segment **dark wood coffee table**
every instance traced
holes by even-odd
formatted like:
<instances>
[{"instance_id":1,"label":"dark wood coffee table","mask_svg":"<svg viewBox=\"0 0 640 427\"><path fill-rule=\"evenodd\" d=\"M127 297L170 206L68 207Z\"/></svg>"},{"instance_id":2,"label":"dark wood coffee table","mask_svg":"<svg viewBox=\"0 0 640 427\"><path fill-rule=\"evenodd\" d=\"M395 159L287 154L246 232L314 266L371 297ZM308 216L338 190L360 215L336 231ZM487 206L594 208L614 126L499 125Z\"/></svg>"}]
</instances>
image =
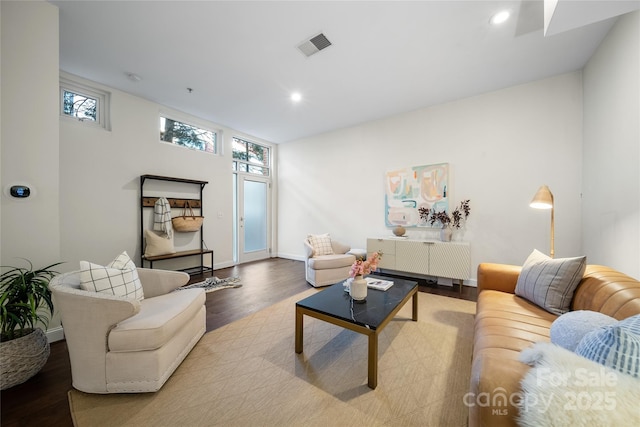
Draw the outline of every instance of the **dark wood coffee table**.
<instances>
[{"instance_id":1,"label":"dark wood coffee table","mask_svg":"<svg viewBox=\"0 0 640 427\"><path fill-rule=\"evenodd\" d=\"M417 322L418 314L418 287L417 282L407 280L383 277L378 278L393 281L394 285L386 291L368 289L366 303L353 303L348 293L344 291L342 282L331 286L319 292L296 303L295 348L295 353L301 353L303 349L303 316L307 315L368 336L368 386L374 390L377 385L378 349L378 336L382 330L404 305L409 299L413 298L412 320Z\"/></svg>"}]
</instances>

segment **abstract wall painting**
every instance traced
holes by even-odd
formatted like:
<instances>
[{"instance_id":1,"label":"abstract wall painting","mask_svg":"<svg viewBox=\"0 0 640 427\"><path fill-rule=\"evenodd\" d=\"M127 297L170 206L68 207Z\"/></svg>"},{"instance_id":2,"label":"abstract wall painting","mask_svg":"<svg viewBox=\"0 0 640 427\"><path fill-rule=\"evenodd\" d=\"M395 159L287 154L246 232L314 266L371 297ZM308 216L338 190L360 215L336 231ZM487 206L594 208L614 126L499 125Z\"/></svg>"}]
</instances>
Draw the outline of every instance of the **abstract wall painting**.
<instances>
[{"instance_id":1,"label":"abstract wall painting","mask_svg":"<svg viewBox=\"0 0 640 427\"><path fill-rule=\"evenodd\" d=\"M409 167L394 171L386 172L385 179L385 224L390 227L401 225L405 227L429 226L426 222L421 220L418 209L422 207L438 211L448 211L449 204L448 193L449 167L448 163Z\"/></svg>"}]
</instances>

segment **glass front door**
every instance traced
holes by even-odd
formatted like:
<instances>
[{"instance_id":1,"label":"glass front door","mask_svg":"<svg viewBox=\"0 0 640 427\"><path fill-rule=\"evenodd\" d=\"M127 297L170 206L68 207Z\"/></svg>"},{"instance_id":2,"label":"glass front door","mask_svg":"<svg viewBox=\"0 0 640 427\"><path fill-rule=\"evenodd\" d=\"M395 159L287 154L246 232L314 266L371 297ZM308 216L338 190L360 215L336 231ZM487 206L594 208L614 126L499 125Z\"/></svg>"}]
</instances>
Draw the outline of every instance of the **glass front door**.
<instances>
[{"instance_id":1,"label":"glass front door","mask_svg":"<svg viewBox=\"0 0 640 427\"><path fill-rule=\"evenodd\" d=\"M237 237L238 259L241 263L268 258L270 254L270 190L268 180L240 175L237 181L238 196L237 225Z\"/></svg>"}]
</instances>

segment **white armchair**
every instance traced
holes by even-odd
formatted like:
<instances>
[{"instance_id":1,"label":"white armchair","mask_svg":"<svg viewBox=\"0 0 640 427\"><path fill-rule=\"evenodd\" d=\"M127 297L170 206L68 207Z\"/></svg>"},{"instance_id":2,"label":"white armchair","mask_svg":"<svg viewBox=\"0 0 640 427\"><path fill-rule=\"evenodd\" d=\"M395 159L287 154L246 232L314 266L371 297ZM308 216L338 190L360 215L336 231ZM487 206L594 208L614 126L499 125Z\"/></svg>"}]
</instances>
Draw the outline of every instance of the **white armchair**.
<instances>
[{"instance_id":1,"label":"white armchair","mask_svg":"<svg viewBox=\"0 0 640 427\"><path fill-rule=\"evenodd\" d=\"M353 254L349 254L351 247L331 239L330 243L333 254L318 254L309 237L304 240L306 281L315 287L321 287L337 283L348 278L351 265L355 262L356 258Z\"/></svg>"},{"instance_id":2,"label":"white armchair","mask_svg":"<svg viewBox=\"0 0 640 427\"><path fill-rule=\"evenodd\" d=\"M53 294L55 308L60 314L69 352L74 388L87 393L124 393L153 392L159 390L206 331L205 292L201 289L191 289L175 292L171 291L187 283L189 278L188 274L181 272L138 268L137 272L146 298L139 300L84 290L80 286L80 272L76 271L54 277L49 284Z\"/></svg>"}]
</instances>

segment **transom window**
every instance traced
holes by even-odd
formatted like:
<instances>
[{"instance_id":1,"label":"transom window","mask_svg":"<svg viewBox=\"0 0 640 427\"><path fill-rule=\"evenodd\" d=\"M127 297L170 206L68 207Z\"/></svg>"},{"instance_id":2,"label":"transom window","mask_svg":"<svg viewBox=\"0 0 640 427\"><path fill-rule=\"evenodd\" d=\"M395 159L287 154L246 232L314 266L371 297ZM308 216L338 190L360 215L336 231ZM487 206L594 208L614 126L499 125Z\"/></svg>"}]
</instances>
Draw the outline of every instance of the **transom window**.
<instances>
[{"instance_id":1,"label":"transom window","mask_svg":"<svg viewBox=\"0 0 640 427\"><path fill-rule=\"evenodd\" d=\"M238 172L243 172L265 176L270 176L270 148L266 146L234 137L232 142L233 162L233 171Z\"/></svg>"},{"instance_id":2,"label":"transom window","mask_svg":"<svg viewBox=\"0 0 640 427\"><path fill-rule=\"evenodd\" d=\"M63 114L83 120L97 121L97 114L98 100L84 95L63 89Z\"/></svg>"},{"instance_id":3,"label":"transom window","mask_svg":"<svg viewBox=\"0 0 640 427\"><path fill-rule=\"evenodd\" d=\"M60 112L61 116L91 125L109 129L109 109L110 93L100 89L83 84L65 75L61 75L60 80Z\"/></svg>"},{"instance_id":4,"label":"transom window","mask_svg":"<svg viewBox=\"0 0 640 427\"><path fill-rule=\"evenodd\" d=\"M178 145L183 147L215 154L217 153L217 132L169 118L165 116L160 116L160 140L166 142Z\"/></svg>"}]
</instances>

